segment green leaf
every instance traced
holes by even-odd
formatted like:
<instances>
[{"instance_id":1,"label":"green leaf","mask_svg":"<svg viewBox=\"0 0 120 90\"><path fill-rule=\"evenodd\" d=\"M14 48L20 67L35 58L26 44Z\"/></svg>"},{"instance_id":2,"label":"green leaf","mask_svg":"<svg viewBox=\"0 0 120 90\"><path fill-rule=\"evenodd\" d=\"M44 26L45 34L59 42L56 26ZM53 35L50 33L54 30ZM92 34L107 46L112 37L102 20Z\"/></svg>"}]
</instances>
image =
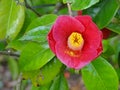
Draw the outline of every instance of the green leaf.
<instances>
[{"instance_id":1,"label":"green leaf","mask_svg":"<svg viewBox=\"0 0 120 90\"><path fill-rule=\"evenodd\" d=\"M18 78L19 72L18 63L15 59L11 58L10 57L8 61L8 65L11 75L12 75L12 79L15 80Z\"/></svg>"},{"instance_id":2,"label":"green leaf","mask_svg":"<svg viewBox=\"0 0 120 90\"><path fill-rule=\"evenodd\" d=\"M90 7L100 1L98 0L74 0L74 3L72 5L72 9L75 10L81 10L86 9Z\"/></svg>"},{"instance_id":3,"label":"green leaf","mask_svg":"<svg viewBox=\"0 0 120 90\"><path fill-rule=\"evenodd\" d=\"M82 76L87 89L88 90L118 90L118 78L116 73L112 66L104 59L104 58L100 57L98 58L82 69Z\"/></svg>"},{"instance_id":4,"label":"green leaf","mask_svg":"<svg viewBox=\"0 0 120 90\"><path fill-rule=\"evenodd\" d=\"M38 86L36 87L37 86L32 86L31 90L49 90L49 88L51 84L50 82L49 84L43 85L39 87Z\"/></svg>"},{"instance_id":5,"label":"green leaf","mask_svg":"<svg viewBox=\"0 0 120 90\"><path fill-rule=\"evenodd\" d=\"M21 38L19 39L23 41L25 40L32 41L40 42L44 42L47 41L47 38L46 38L49 31L51 27L51 25L47 25L45 26L39 26L35 28L30 30L31 31L26 32L24 36Z\"/></svg>"},{"instance_id":6,"label":"green leaf","mask_svg":"<svg viewBox=\"0 0 120 90\"><path fill-rule=\"evenodd\" d=\"M16 37L19 38L25 33L25 32L30 23L36 18L37 18L37 16L34 12L29 9L25 8L25 18L23 26L18 36Z\"/></svg>"},{"instance_id":7,"label":"green leaf","mask_svg":"<svg viewBox=\"0 0 120 90\"><path fill-rule=\"evenodd\" d=\"M23 50L27 43L29 43L29 42L17 40L13 40L12 42L8 43L7 47L5 48L10 49L11 48L17 50L21 52Z\"/></svg>"},{"instance_id":8,"label":"green leaf","mask_svg":"<svg viewBox=\"0 0 120 90\"><path fill-rule=\"evenodd\" d=\"M111 40L103 40L103 48L104 46L102 55L105 57L109 57L114 54L115 54L115 50L113 49L112 45L110 45Z\"/></svg>"},{"instance_id":9,"label":"green leaf","mask_svg":"<svg viewBox=\"0 0 120 90\"><path fill-rule=\"evenodd\" d=\"M54 55L51 51L46 43L45 44L41 44L33 42L29 42L29 44L28 42L22 51L21 54L19 61L19 66L21 70L22 71L26 71L35 70L40 68L46 64L48 62L54 57Z\"/></svg>"},{"instance_id":10,"label":"green leaf","mask_svg":"<svg viewBox=\"0 0 120 90\"><path fill-rule=\"evenodd\" d=\"M118 5L117 0L108 0L110 1L106 0L103 0L104 2L103 1L99 11L95 17L94 20L96 24L97 24L100 29L106 26L112 19L116 13L118 9L119 6Z\"/></svg>"},{"instance_id":11,"label":"green leaf","mask_svg":"<svg viewBox=\"0 0 120 90\"><path fill-rule=\"evenodd\" d=\"M88 14L92 16L94 21L98 26L100 29L101 29L108 25L116 13L118 9L119 6L118 5L117 0L101 0L101 2L97 4L96 4L90 8L89 8L82 13L87 14Z\"/></svg>"},{"instance_id":12,"label":"green leaf","mask_svg":"<svg viewBox=\"0 0 120 90\"><path fill-rule=\"evenodd\" d=\"M55 78L49 90L69 90L68 87L67 81L66 80L63 74L61 74Z\"/></svg>"},{"instance_id":13,"label":"green leaf","mask_svg":"<svg viewBox=\"0 0 120 90\"><path fill-rule=\"evenodd\" d=\"M62 63L56 58L53 59L45 65L40 69L32 71L24 72L23 73L23 77L26 79L30 78L34 86L43 85L47 84L51 82L51 80L53 80L60 71L62 67Z\"/></svg>"},{"instance_id":14,"label":"green leaf","mask_svg":"<svg viewBox=\"0 0 120 90\"><path fill-rule=\"evenodd\" d=\"M28 26L27 31L31 30L40 26L44 26L50 24L51 24L56 20L57 16L54 14L47 14L49 15L45 15L41 17L39 17L32 21L30 25Z\"/></svg>"},{"instance_id":15,"label":"green leaf","mask_svg":"<svg viewBox=\"0 0 120 90\"><path fill-rule=\"evenodd\" d=\"M120 34L120 24L116 23L109 23L111 24L107 25L107 28L112 31L116 33Z\"/></svg>"},{"instance_id":16,"label":"green leaf","mask_svg":"<svg viewBox=\"0 0 120 90\"><path fill-rule=\"evenodd\" d=\"M24 12L24 6L21 5L16 3L15 0L0 0L0 28L1 26L0 31L0 39L8 38L10 39L14 39L17 35L21 29L22 25L23 25L25 13ZM20 3L24 3L23 0L20 0Z\"/></svg>"},{"instance_id":17,"label":"green leaf","mask_svg":"<svg viewBox=\"0 0 120 90\"><path fill-rule=\"evenodd\" d=\"M5 40L0 40L0 51L5 50L5 48L7 44Z\"/></svg>"}]
</instances>

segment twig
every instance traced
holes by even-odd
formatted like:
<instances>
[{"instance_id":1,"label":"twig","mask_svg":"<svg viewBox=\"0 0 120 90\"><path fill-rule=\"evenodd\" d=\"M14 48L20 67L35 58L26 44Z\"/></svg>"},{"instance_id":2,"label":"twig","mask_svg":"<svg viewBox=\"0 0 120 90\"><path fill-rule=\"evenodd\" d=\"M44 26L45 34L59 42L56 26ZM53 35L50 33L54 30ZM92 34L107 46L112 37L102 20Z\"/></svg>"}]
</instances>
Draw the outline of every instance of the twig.
<instances>
[{"instance_id":1,"label":"twig","mask_svg":"<svg viewBox=\"0 0 120 90\"><path fill-rule=\"evenodd\" d=\"M31 10L35 13L37 14L35 15L42 16L28 4L26 0L24 0L26 8L30 9Z\"/></svg>"},{"instance_id":2,"label":"twig","mask_svg":"<svg viewBox=\"0 0 120 90\"><path fill-rule=\"evenodd\" d=\"M72 16L71 4L69 3L67 3L69 15Z\"/></svg>"},{"instance_id":3,"label":"twig","mask_svg":"<svg viewBox=\"0 0 120 90\"><path fill-rule=\"evenodd\" d=\"M62 8L66 7L66 4L63 4L59 2L59 4L58 2L55 6L54 14L57 14L59 10L64 9Z\"/></svg>"},{"instance_id":4,"label":"twig","mask_svg":"<svg viewBox=\"0 0 120 90\"><path fill-rule=\"evenodd\" d=\"M20 73L20 74L17 81L16 90L21 90L21 86L22 78L22 73Z\"/></svg>"},{"instance_id":5,"label":"twig","mask_svg":"<svg viewBox=\"0 0 120 90\"><path fill-rule=\"evenodd\" d=\"M20 57L20 55L9 51L0 51L0 55L4 55L13 56Z\"/></svg>"},{"instance_id":6,"label":"twig","mask_svg":"<svg viewBox=\"0 0 120 90\"><path fill-rule=\"evenodd\" d=\"M42 5L32 6L32 8L39 8L48 7L55 6L55 4L44 4Z\"/></svg>"}]
</instances>

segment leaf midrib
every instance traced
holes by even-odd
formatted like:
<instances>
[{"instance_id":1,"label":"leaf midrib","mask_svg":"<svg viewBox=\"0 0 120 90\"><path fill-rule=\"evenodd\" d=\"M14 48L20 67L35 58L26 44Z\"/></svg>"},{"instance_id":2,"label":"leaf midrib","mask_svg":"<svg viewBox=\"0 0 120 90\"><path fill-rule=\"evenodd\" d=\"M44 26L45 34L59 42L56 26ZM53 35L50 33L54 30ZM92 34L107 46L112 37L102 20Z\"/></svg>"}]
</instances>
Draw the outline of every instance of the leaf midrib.
<instances>
[{"instance_id":1,"label":"leaf midrib","mask_svg":"<svg viewBox=\"0 0 120 90\"><path fill-rule=\"evenodd\" d=\"M10 20L12 14L13 6L13 0L11 0L11 4L10 9L8 15L8 21L6 31L8 31Z\"/></svg>"}]
</instances>

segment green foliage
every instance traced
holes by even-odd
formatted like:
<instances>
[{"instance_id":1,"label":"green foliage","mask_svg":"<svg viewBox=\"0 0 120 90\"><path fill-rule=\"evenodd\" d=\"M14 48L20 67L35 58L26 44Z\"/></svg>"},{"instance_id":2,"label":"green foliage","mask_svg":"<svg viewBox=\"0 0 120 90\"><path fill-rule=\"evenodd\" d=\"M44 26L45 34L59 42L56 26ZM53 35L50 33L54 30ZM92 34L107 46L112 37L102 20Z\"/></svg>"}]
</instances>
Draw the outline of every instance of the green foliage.
<instances>
[{"instance_id":1,"label":"green foliage","mask_svg":"<svg viewBox=\"0 0 120 90\"><path fill-rule=\"evenodd\" d=\"M50 88L50 90L68 90L68 87L66 79L65 80L64 75L60 74L62 75L57 76L54 80Z\"/></svg>"},{"instance_id":2,"label":"green foliage","mask_svg":"<svg viewBox=\"0 0 120 90\"><path fill-rule=\"evenodd\" d=\"M46 64L48 62L54 57L54 55L48 47L45 46L47 45L43 45L43 46L39 44L33 42L29 42L29 44L28 42L22 51L21 54L19 61L19 66L21 70L22 71L26 71L35 70L40 68Z\"/></svg>"},{"instance_id":3,"label":"green foliage","mask_svg":"<svg viewBox=\"0 0 120 90\"><path fill-rule=\"evenodd\" d=\"M16 37L19 38L25 33L25 32L30 23L36 18L37 18L37 16L34 12L29 9L25 8L25 18L23 26L18 36Z\"/></svg>"},{"instance_id":4,"label":"green foliage","mask_svg":"<svg viewBox=\"0 0 120 90\"><path fill-rule=\"evenodd\" d=\"M51 26L52 25L48 25L44 26L39 26L30 30L31 31L26 32L24 36L21 38L19 39L23 41L24 40L29 40L39 42L43 42L47 41L46 38L47 40L46 36L48 33Z\"/></svg>"},{"instance_id":5,"label":"green foliage","mask_svg":"<svg viewBox=\"0 0 120 90\"><path fill-rule=\"evenodd\" d=\"M75 0L75 1L72 5L72 9L75 10L81 10L86 9L99 2L99 0Z\"/></svg>"},{"instance_id":6,"label":"green foliage","mask_svg":"<svg viewBox=\"0 0 120 90\"><path fill-rule=\"evenodd\" d=\"M6 44L7 43L3 40L0 40L0 51L5 50Z\"/></svg>"},{"instance_id":7,"label":"green foliage","mask_svg":"<svg viewBox=\"0 0 120 90\"><path fill-rule=\"evenodd\" d=\"M44 85L37 87L33 86L31 90L68 90L68 87L67 82L63 75L64 74L59 74L53 81L45 85Z\"/></svg>"},{"instance_id":8,"label":"green foliage","mask_svg":"<svg viewBox=\"0 0 120 90\"><path fill-rule=\"evenodd\" d=\"M48 84L40 86L35 87L37 86L32 86L31 90L49 90L49 88L51 84L52 83L48 83Z\"/></svg>"},{"instance_id":9,"label":"green foliage","mask_svg":"<svg viewBox=\"0 0 120 90\"><path fill-rule=\"evenodd\" d=\"M104 58L100 57L98 58L94 61L92 62L88 65L82 69L82 74L84 82L88 90L118 90L118 78L116 73L112 66L104 59Z\"/></svg>"},{"instance_id":10,"label":"green foliage","mask_svg":"<svg viewBox=\"0 0 120 90\"><path fill-rule=\"evenodd\" d=\"M57 74L59 74L59 73L62 68L62 64L57 58L53 58L52 60L41 68L37 70L31 71L23 72L23 77L26 79L30 78L31 79L34 86L40 85L44 85L49 83L54 79Z\"/></svg>"},{"instance_id":11,"label":"green foliage","mask_svg":"<svg viewBox=\"0 0 120 90\"><path fill-rule=\"evenodd\" d=\"M12 76L12 79L15 80L17 79L19 74L19 70L17 61L12 58L9 58L8 63L10 64L8 65Z\"/></svg>"},{"instance_id":12,"label":"green foliage","mask_svg":"<svg viewBox=\"0 0 120 90\"><path fill-rule=\"evenodd\" d=\"M54 22L57 17L57 15L53 14L47 14L49 15L44 15L41 17L39 17L32 21L30 25L28 26L27 31L31 30L32 29L37 28L37 27L46 25L51 24Z\"/></svg>"},{"instance_id":13,"label":"green foliage","mask_svg":"<svg viewBox=\"0 0 120 90\"><path fill-rule=\"evenodd\" d=\"M24 21L25 12L24 11L24 6L20 5L15 2L15 0L1 0L0 3L0 22L1 20L0 24L0 28L1 26L0 31L0 39L8 38L10 39L14 39L20 31L22 27L22 25ZM24 3L23 0L19 1L23 3Z\"/></svg>"},{"instance_id":14,"label":"green foliage","mask_svg":"<svg viewBox=\"0 0 120 90\"><path fill-rule=\"evenodd\" d=\"M120 24L118 23L110 23L107 27L107 28L116 33L120 34Z\"/></svg>"},{"instance_id":15,"label":"green foliage","mask_svg":"<svg viewBox=\"0 0 120 90\"><path fill-rule=\"evenodd\" d=\"M120 81L120 34L120 10L119 8L120 4L119 0L26 0L26 2L23 1L25 0L0 0L0 58L3 51L8 53L4 55L10 55L8 51L9 50L13 53L15 58L10 57L4 58L8 59L8 67L11 73L12 79L15 80L18 78L19 73L23 73L22 74L23 79L26 79L26 85L29 78L32 82L32 86L31 90L68 90L68 87L67 82L63 75L66 68L57 58L51 51L48 45L47 40L47 36L53 24L58 16L59 15L69 14L68 13L68 8L66 4L66 3L70 3L71 4L71 8L75 17L77 14L81 9L84 15L89 15L91 16L93 20L99 28L100 29L106 28L110 30L110 36L112 36L113 37L109 37L105 40L103 40L103 52L100 57L93 61L82 69L82 77L87 90L118 90L118 77ZM72 72L72 73L76 73L77 72L73 69L69 68L66 69ZM1 59L0 61L0 67L1 65ZM116 73L117 70L117 75Z\"/></svg>"},{"instance_id":16,"label":"green foliage","mask_svg":"<svg viewBox=\"0 0 120 90\"><path fill-rule=\"evenodd\" d=\"M113 18L116 13L118 9L118 5L117 0L108 0L110 1L106 0L102 0L100 3L96 4L90 8L87 9L83 12L86 14L88 14L92 16L94 21L98 26L100 29L101 29L108 25Z\"/></svg>"}]
</instances>

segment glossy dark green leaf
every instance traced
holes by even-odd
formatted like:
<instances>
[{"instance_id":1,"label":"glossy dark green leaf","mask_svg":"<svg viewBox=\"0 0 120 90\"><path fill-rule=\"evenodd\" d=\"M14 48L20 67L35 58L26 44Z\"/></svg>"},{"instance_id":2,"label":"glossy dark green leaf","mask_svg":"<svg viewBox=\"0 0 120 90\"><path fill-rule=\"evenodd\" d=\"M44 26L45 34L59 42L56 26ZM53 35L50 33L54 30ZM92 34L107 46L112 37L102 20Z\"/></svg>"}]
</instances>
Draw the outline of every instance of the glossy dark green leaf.
<instances>
[{"instance_id":1,"label":"glossy dark green leaf","mask_svg":"<svg viewBox=\"0 0 120 90\"><path fill-rule=\"evenodd\" d=\"M120 24L116 23L109 23L111 24L107 25L107 28L112 31L116 33L120 34Z\"/></svg>"},{"instance_id":2,"label":"glossy dark green leaf","mask_svg":"<svg viewBox=\"0 0 120 90\"><path fill-rule=\"evenodd\" d=\"M51 85L50 89L48 90L69 90L68 87L67 81L66 80L63 74L61 74L56 77Z\"/></svg>"},{"instance_id":3,"label":"glossy dark green leaf","mask_svg":"<svg viewBox=\"0 0 120 90\"><path fill-rule=\"evenodd\" d=\"M88 90L118 90L118 77L114 69L113 68L104 58L100 57L98 58L82 69L82 76L87 89Z\"/></svg>"},{"instance_id":4,"label":"glossy dark green leaf","mask_svg":"<svg viewBox=\"0 0 120 90\"><path fill-rule=\"evenodd\" d=\"M5 48L7 44L5 40L0 40L0 51L5 50Z\"/></svg>"},{"instance_id":5,"label":"glossy dark green leaf","mask_svg":"<svg viewBox=\"0 0 120 90\"><path fill-rule=\"evenodd\" d=\"M120 68L120 50L118 53L118 64Z\"/></svg>"},{"instance_id":6,"label":"glossy dark green leaf","mask_svg":"<svg viewBox=\"0 0 120 90\"><path fill-rule=\"evenodd\" d=\"M29 42L29 44L28 42L22 51L21 54L19 61L19 66L21 70L22 71L26 71L35 70L40 68L46 64L48 62L54 57L54 55L49 48L47 44L48 43L42 44L41 44L33 42Z\"/></svg>"},{"instance_id":7,"label":"glossy dark green leaf","mask_svg":"<svg viewBox=\"0 0 120 90\"><path fill-rule=\"evenodd\" d=\"M81 10L86 9L90 7L100 1L98 0L74 0L73 4L72 5L72 9L75 10Z\"/></svg>"},{"instance_id":8,"label":"glossy dark green leaf","mask_svg":"<svg viewBox=\"0 0 120 90\"><path fill-rule=\"evenodd\" d=\"M107 23L108 25L116 13L118 9L119 6L118 5L117 0L101 0L100 3L96 4L93 6L89 8L84 11L84 14L88 14L92 16L94 21L98 26L100 29L105 28L103 27L107 26Z\"/></svg>"},{"instance_id":9,"label":"glossy dark green leaf","mask_svg":"<svg viewBox=\"0 0 120 90\"><path fill-rule=\"evenodd\" d=\"M0 39L8 38L10 39L14 39L17 35L21 29L22 25L24 21L24 6L21 5L16 3L15 0L0 0L0 28L1 26L0 31ZM20 3L24 3L23 0L20 0Z\"/></svg>"},{"instance_id":10,"label":"glossy dark green leaf","mask_svg":"<svg viewBox=\"0 0 120 90\"><path fill-rule=\"evenodd\" d=\"M45 65L40 69L32 71L27 72L23 72L23 77L26 79L30 78L31 79L34 86L43 85L47 84L51 82L51 80L53 80L60 71L62 67L62 63L57 59L55 58L53 59Z\"/></svg>"},{"instance_id":11,"label":"glossy dark green leaf","mask_svg":"<svg viewBox=\"0 0 120 90\"><path fill-rule=\"evenodd\" d=\"M102 4L99 11L95 17L94 20L96 24L97 24L100 29L106 26L112 19L116 13L118 9L118 5L117 0L103 0Z\"/></svg>"},{"instance_id":12,"label":"glossy dark green leaf","mask_svg":"<svg viewBox=\"0 0 120 90\"><path fill-rule=\"evenodd\" d=\"M19 39L23 41L25 40L30 41L43 42L47 41L47 35L51 27L51 25L48 25L44 26L39 26L35 28L30 30L31 31L26 32L24 36L21 38Z\"/></svg>"},{"instance_id":13,"label":"glossy dark green leaf","mask_svg":"<svg viewBox=\"0 0 120 90\"><path fill-rule=\"evenodd\" d=\"M103 51L102 55L105 57L108 57L114 54L115 54L115 50L114 49L110 44L110 41L112 40L103 40Z\"/></svg>"},{"instance_id":14,"label":"glossy dark green leaf","mask_svg":"<svg viewBox=\"0 0 120 90\"><path fill-rule=\"evenodd\" d=\"M51 24L56 20L57 16L53 14L47 14L49 15L44 15L41 17L39 17L32 21L30 25L28 26L27 31L31 30L32 29L36 28L40 26L44 26L50 24Z\"/></svg>"}]
</instances>

